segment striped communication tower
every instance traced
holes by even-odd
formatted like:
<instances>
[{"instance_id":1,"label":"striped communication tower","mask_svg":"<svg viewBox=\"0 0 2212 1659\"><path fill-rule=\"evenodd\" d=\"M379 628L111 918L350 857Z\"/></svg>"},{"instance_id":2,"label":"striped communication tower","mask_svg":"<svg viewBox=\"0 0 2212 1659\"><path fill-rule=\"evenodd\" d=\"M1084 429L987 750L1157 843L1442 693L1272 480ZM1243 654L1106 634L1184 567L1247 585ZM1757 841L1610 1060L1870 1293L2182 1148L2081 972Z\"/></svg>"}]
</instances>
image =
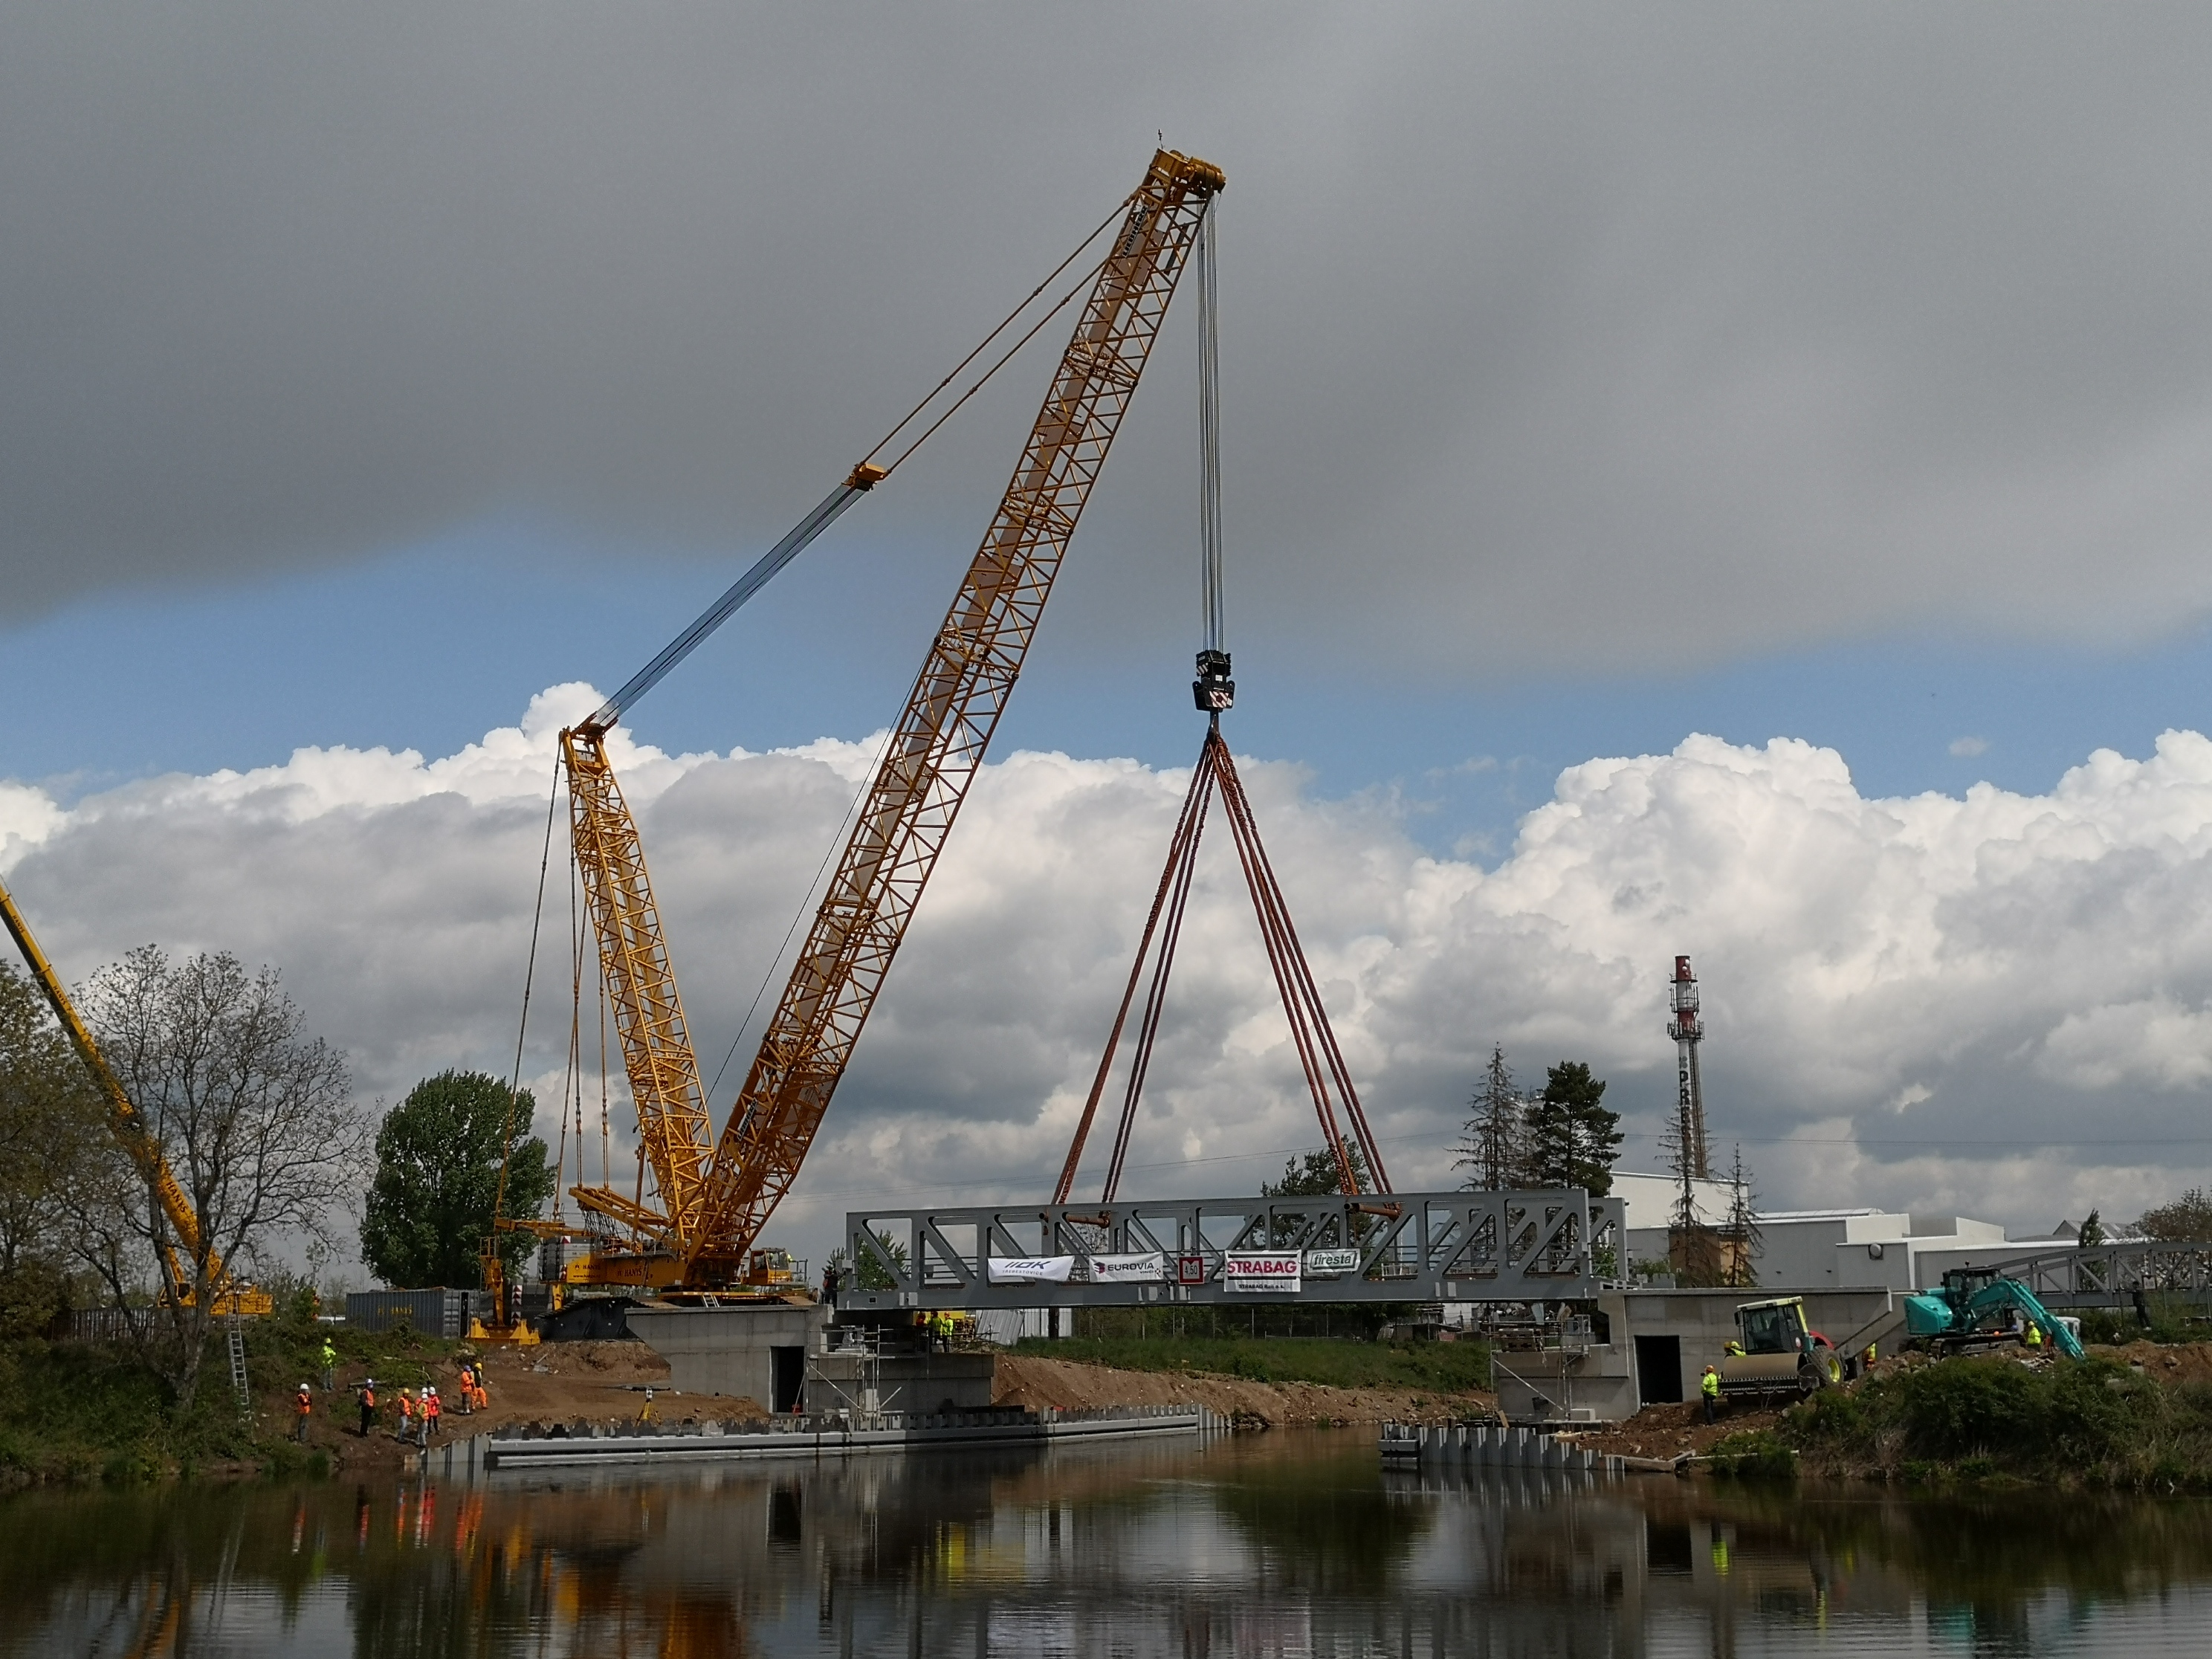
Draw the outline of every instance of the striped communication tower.
<instances>
[{"instance_id":1,"label":"striped communication tower","mask_svg":"<svg viewBox=\"0 0 2212 1659\"><path fill-rule=\"evenodd\" d=\"M1698 1047L1705 1034L1699 1014L1698 987L1687 955L1674 957L1670 1022L1667 1030L1676 1044L1678 1054L1678 1116L1676 1133L1681 1174L1686 1181L1711 1179L1698 1060Z\"/></svg>"}]
</instances>

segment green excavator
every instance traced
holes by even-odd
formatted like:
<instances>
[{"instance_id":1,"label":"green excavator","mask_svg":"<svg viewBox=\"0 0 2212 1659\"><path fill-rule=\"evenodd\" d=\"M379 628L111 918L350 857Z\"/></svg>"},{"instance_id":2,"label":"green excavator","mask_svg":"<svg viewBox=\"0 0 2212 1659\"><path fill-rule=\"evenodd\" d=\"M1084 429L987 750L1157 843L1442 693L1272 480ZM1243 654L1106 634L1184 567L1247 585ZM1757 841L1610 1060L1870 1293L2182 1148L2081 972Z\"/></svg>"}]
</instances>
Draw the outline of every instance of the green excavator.
<instances>
[{"instance_id":1,"label":"green excavator","mask_svg":"<svg viewBox=\"0 0 2212 1659\"><path fill-rule=\"evenodd\" d=\"M2073 1329L2052 1315L2023 1283L1999 1275L1994 1269L1967 1267L1950 1270L1944 1274L1941 1289L1906 1297L1905 1307L1907 1339L1924 1344L1937 1354L1951 1354L2014 1340L2008 1317L2015 1312L2041 1332L2045 1339L2071 1358L2082 1359L2087 1356Z\"/></svg>"}]
</instances>

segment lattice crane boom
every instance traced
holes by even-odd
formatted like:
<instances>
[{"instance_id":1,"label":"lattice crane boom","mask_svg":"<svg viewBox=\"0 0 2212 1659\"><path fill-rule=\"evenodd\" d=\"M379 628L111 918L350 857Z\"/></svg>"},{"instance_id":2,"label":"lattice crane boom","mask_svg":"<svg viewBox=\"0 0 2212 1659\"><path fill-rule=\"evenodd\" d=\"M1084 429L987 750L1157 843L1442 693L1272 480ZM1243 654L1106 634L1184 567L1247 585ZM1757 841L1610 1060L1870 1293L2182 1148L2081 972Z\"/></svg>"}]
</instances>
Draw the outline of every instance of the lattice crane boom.
<instances>
[{"instance_id":1,"label":"lattice crane boom","mask_svg":"<svg viewBox=\"0 0 2212 1659\"><path fill-rule=\"evenodd\" d=\"M668 1254L672 1270L697 1218L702 1181L714 1136L704 1091L637 831L605 750L605 728L590 724L562 733L561 751L569 802L572 847L592 929L599 948L601 978L639 1121L641 1146L652 1168L663 1206L658 1214L607 1188L578 1187L573 1194L586 1209L652 1237Z\"/></svg>"},{"instance_id":2,"label":"lattice crane boom","mask_svg":"<svg viewBox=\"0 0 2212 1659\"><path fill-rule=\"evenodd\" d=\"M687 1282L733 1278L763 1224L795 1180L1005 708L1079 516L1131 400L1207 207L1225 180L1212 165L1162 149L1131 200L1112 251L1102 265L1000 506L931 648L715 1151L701 1225L688 1244Z\"/></svg>"}]
</instances>

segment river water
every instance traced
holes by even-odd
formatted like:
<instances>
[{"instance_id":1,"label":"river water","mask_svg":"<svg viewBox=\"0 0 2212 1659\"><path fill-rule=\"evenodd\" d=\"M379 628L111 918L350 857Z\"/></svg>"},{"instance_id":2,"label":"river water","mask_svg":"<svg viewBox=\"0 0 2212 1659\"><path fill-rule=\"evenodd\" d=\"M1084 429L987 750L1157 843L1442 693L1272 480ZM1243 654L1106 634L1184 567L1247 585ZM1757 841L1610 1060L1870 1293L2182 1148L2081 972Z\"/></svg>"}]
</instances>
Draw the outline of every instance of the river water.
<instances>
[{"instance_id":1,"label":"river water","mask_svg":"<svg viewBox=\"0 0 2212 1659\"><path fill-rule=\"evenodd\" d=\"M2212 1650L2212 1506L2190 1502L1913 1498L1871 1488L1796 1489L1641 1478L1383 1471L1369 1431L1340 1431L991 1454L937 1453L772 1469L755 1465L623 1474L22 1495L0 1504L0 1655L614 1656L859 1655L1284 1656L2203 1654Z\"/></svg>"}]
</instances>

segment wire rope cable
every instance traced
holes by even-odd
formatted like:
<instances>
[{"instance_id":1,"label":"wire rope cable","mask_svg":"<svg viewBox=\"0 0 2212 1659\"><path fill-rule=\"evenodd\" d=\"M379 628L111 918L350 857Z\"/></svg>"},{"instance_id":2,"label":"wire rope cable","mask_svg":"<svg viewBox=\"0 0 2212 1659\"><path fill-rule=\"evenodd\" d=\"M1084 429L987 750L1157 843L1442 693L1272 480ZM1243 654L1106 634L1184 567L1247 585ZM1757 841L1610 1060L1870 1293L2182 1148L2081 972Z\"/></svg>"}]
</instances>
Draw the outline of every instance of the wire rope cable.
<instances>
[{"instance_id":1,"label":"wire rope cable","mask_svg":"<svg viewBox=\"0 0 2212 1659\"><path fill-rule=\"evenodd\" d=\"M562 792L562 772L557 759L554 767L530 943L517 1038L502 1137L502 1156L493 1214L495 1227L503 1210L507 1153L513 1144L514 1108L519 1103L519 1087L538 942L555 815Z\"/></svg>"},{"instance_id":2,"label":"wire rope cable","mask_svg":"<svg viewBox=\"0 0 2212 1659\"><path fill-rule=\"evenodd\" d=\"M1127 199L1090 233L927 396L885 434L845 479L659 652L596 709L585 724L603 730L617 723L621 716L833 523L860 495L890 475L1004 368L1040 331L1093 281L1106 260L1091 268L1078 286L1054 303L1010 349L886 465L874 468L872 460L971 365L1127 208Z\"/></svg>"},{"instance_id":3,"label":"wire rope cable","mask_svg":"<svg viewBox=\"0 0 2212 1659\"><path fill-rule=\"evenodd\" d=\"M819 903L816 896L830 861L844 846L846 833L880 767L896 732L890 728L886 733L845 811L838 829L803 895L801 902L746 1011L737 1033L705 1092L710 1102L746 1032L769 985L772 982L802 919Z\"/></svg>"},{"instance_id":4,"label":"wire rope cable","mask_svg":"<svg viewBox=\"0 0 2212 1659\"><path fill-rule=\"evenodd\" d=\"M1225 627L1223 588L1223 535L1220 498L1219 392L1218 328L1218 198L1208 204L1197 232L1195 256L1199 303L1197 325L1199 356L1200 468L1200 521L1203 648L1211 653L1224 651Z\"/></svg>"}]
</instances>

